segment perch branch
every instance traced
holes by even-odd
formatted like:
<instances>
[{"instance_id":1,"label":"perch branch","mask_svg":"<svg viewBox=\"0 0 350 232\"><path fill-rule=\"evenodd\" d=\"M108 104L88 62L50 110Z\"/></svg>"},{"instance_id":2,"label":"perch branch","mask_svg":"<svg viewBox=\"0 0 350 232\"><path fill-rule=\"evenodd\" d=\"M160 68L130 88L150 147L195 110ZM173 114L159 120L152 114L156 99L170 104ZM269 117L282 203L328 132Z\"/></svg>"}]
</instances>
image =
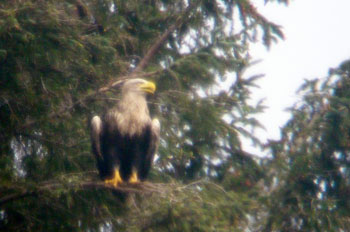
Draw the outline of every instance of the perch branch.
<instances>
[{"instance_id":1,"label":"perch branch","mask_svg":"<svg viewBox=\"0 0 350 232\"><path fill-rule=\"evenodd\" d=\"M198 185L210 185L218 189L223 192L226 196L231 197L222 187L208 180L202 179L191 182L186 185L181 185L177 183L153 183L149 182L131 183L125 183L121 184L117 187L103 183L102 181L95 181L91 180L83 182L75 183L49 182L42 182L38 187L34 189L12 188L4 188L0 189L1 192L8 191L18 191L15 193L9 194L5 196L0 197L0 206L21 199L29 197L36 197L45 194L50 194L50 192L59 189L64 189L65 193L70 191L85 190L105 190L114 192L119 193L128 193L147 194L156 193L160 196L164 196L170 194L168 193L180 192Z\"/></svg>"},{"instance_id":2,"label":"perch branch","mask_svg":"<svg viewBox=\"0 0 350 232\"><path fill-rule=\"evenodd\" d=\"M40 186L33 190L23 190L0 198L0 206L13 201L24 198L32 196L37 196L56 189L63 188L70 190L89 190L94 189L115 191L121 193L137 193L142 194L140 193L164 192L164 184L157 184L146 182L132 184L128 183L121 184L120 186L116 187L108 185L103 182L99 181L86 181L86 182L66 184L58 183L60 182L52 183L48 182ZM8 189L11 190L16 190L14 189Z\"/></svg>"}]
</instances>

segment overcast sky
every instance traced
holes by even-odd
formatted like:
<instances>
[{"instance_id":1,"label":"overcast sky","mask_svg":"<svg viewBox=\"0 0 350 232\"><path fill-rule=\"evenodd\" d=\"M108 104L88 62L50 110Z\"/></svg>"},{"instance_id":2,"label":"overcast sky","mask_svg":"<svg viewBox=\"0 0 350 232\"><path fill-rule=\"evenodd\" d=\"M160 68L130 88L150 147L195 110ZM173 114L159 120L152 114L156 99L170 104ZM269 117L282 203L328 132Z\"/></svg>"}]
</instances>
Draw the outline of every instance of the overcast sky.
<instances>
[{"instance_id":1,"label":"overcast sky","mask_svg":"<svg viewBox=\"0 0 350 232\"><path fill-rule=\"evenodd\" d=\"M287 7L283 4L270 3L265 6L262 4L256 5L266 18L282 26L285 36L285 40L272 45L269 51L261 45L253 45L251 48L251 54L255 60L261 59L263 61L251 68L248 74L253 74L264 73L266 76L258 82L261 88L254 91L254 98L266 98L265 103L269 108L258 118L266 128L266 132L259 132L259 137L278 139L280 135L279 130L291 115L284 110L291 106L301 98L295 93L302 83L304 79L313 79L317 77L323 78L327 75L329 68L336 67L343 61L350 58L350 0L293 0ZM256 2L265 2L261 0Z\"/></svg>"}]
</instances>

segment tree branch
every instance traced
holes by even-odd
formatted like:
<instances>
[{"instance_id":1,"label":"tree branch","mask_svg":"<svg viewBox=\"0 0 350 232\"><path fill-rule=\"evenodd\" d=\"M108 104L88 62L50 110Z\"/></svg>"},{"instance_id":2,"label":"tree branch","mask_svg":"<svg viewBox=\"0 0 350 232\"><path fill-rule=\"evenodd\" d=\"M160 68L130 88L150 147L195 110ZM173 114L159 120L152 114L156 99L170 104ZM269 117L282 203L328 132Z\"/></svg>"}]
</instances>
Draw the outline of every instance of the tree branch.
<instances>
[{"instance_id":1,"label":"tree branch","mask_svg":"<svg viewBox=\"0 0 350 232\"><path fill-rule=\"evenodd\" d=\"M133 71L132 73L136 73L140 72L147 66L150 61L154 56L159 49L166 41L169 37L171 33L172 33L188 20L189 20L189 15L192 10L198 5L200 1L195 2L197 3L193 3L187 7L183 15L179 16L173 25L170 26L158 39L150 48L137 66Z\"/></svg>"},{"instance_id":2,"label":"tree branch","mask_svg":"<svg viewBox=\"0 0 350 232\"><path fill-rule=\"evenodd\" d=\"M31 196L33 196L37 195L37 192L31 191L21 191L23 192L11 194L4 197L0 198L0 206L2 206L2 205L7 203L13 201L23 198Z\"/></svg>"},{"instance_id":3,"label":"tree branch","mask_svg":"<svg viewBox=\"0 0 350 232\"><path fill-rule=\"evenodd\" d=\"M22 190L16 193L10 194L6 196L0 198L0 206L13 201L32 196L37 196L43 194L48 193L53 190L60 189L58 188L63 188L67 191L74 190L88 190L95 189L104 190L108 190L120 193L137 193L142 194L147 193L158 192L156 193L164 192L164 184L158 183L143 182L137 183L125 183L121 184L117 187L103 183L102 181L85 181L87 182L75 183L71 183L69 184L56 182L54 183L45 183L38 187L34 190ZM10 190L17 190L15 189L7 189Z\"/></svg>"}]
</instances>

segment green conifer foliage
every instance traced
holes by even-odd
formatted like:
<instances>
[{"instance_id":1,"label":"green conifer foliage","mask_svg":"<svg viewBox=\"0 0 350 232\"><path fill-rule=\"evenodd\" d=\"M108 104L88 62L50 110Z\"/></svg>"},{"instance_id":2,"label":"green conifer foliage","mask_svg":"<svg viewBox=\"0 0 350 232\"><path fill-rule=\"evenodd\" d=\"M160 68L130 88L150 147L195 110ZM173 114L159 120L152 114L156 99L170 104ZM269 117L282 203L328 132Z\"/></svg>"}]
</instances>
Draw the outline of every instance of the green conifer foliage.
<instances>
[{"instance_id":1,"label":"green conifer foliage","mask_svg":"<svg viewBox=\"0 0 350 232\"><path fill-rule=\"evenodd\" d=\"M292 118L282 130L282 141L272 145L274 157L271 167L272 181L272 194L269 200L270 207L264 231L346 231L349 227L349 209L350 205L349 198L349 136L350 126L349 108L350 96L349 91L350 83L349 78L350 68L349 61L344 61L339 68L330 70L329 77L324 81L319 80L307 81L300 91L304 94L303 101L292 108Z\"/></svg>"},{"instance_id":2,"label":"green conifer foliage","mask_svg":"<svg viewBox=\"0 0 350 232\"><path fill-rule=\"evenodd\" d=\"M256 183L264 177L260 162L241 148L242 135L260 144L250 130L261 125L254 119L254 114L262 111L261 104L251 105L247 102L259 76L247 77L243 73L250 65L248 49L250 43L261 37L266 46L283 36L280 28L261 15L249 0L224 0L220 1L198 0L185 1L149 0L69 0L65 1L41 0L15 0L0 2L0 226L0 230L13 231L216 231L244 231L262 216L257 200L261 194L263 188ZM91 117L102 112L118 101L118 89L113 88L121 79L133 77L147 78L156 81L158 88L156 96L150 102L152 114L157 116L162 123L161 145L149 180L154 183L115 189L105 185L97 179L95 162L91 153L88 124Z\"/></svg>"}]
</instances>

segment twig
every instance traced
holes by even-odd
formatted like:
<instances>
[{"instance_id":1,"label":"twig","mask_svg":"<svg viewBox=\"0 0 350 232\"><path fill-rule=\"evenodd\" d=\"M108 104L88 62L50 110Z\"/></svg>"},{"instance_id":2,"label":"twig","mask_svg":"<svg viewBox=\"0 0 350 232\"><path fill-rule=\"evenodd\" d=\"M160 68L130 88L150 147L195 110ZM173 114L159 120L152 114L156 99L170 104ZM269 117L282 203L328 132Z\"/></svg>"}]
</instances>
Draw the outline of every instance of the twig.
<instances>
[{"instance_id":1,"label":"twig","mask_svg":"<svg viewBox=\"0 0 350 232\"><path fill-rule=\"evenodd\" d=\"M209 181L202 179L195 181L183 186L178 187L177 190L179 190L179 191L187 188L194 185L198 185L201 184L206 183Z\"/></svg>"}]
</instances>

